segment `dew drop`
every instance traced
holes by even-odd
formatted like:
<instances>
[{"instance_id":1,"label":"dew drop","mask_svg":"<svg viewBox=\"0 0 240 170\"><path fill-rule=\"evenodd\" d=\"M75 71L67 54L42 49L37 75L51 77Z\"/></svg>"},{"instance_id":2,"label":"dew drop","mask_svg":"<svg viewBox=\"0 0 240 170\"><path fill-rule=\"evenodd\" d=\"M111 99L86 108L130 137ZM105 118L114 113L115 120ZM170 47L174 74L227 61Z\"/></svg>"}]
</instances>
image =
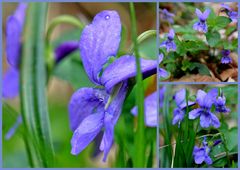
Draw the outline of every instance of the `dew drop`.
<instances>
[{"instance_id":1,"label":"dew drop","mask_svg":"<svg viewBox=\"0 0 240 170\"><path fill-rule=\"evenodd\" d=\"M111 16L107 15L105 17L106 20L110 19L110 17Z\"/></svg>"}]
</instances>

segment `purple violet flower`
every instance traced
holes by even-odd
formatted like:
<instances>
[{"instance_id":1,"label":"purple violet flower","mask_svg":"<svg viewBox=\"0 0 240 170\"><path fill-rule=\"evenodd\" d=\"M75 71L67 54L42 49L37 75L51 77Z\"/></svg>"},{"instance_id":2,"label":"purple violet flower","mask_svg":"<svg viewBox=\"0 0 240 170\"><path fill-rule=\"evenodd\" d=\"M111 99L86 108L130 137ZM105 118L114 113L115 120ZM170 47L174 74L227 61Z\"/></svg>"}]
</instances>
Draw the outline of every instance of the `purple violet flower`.
<instances>
[{"instance_id":1,"label":"purple violet flower","mask_svg":"<svg viewBox=\"0 0 240 170\"><path fill-rule=\"evenodd\" d=\"M68 41L64 42L58 45L55 49L55 62L58 63L68 55L71 54L71 53L79 48L79 42L77 41Z\"/></svg>"},{"instance_id":2,"label":"purple violet flower","mask_svg":"<svg viewBox=\"0 0 240 170\"><path fill-rule=\"evenodd\" d=\"M11 99L17 96L19 92L19 70L18 72L21 55L21 36L24 25L25 17L25 12L27 7L27 3L20 3L13 15L9 16L7 20L6 27L6 47L7 61L9 65L9 67L5 74L3 78L3 87L2 94L4 98L8 98Z\"/></svg>"},{"instance_id":3,"label":"purple violet flower","mask_svg":"<svg viewBox=\"0 0 240 170\"><path fill-rule=\"evenodd\" d=\"M117 59L103 70L104 65L110 57L114 57L116 56L121 38L121 23L119 15L116 11L109 11L105 10L97 14L94 18L91 24L86 26L82 32L79 44L79 47L84 67L89 78L93 83L104 87L104 89L90 88L82 88L73 94L69 103L69 115L71 128L74 132L71 142L72 148L71 152L74 156L78 154L89 145L101 130L104 128L104 134L100 146L100 150L104 152L103 161L106 161L108 154L113 143L114 133L114 127L120 115L123 102L124 102L127 91L127 80L136 75L136 68L135 57L131 55L124 55ZM152 74L156 73L157 62L153 60L149 60L141 59L141 70L144 78Z\"/></svg>"},{"instance_id":4,"label":"purple violet flower","mask_svg":"<svg viewBox=\"0 0 240 170\"><path fill-rule=\"evenodd\" d=\"M231 52L230 50L222 50L221 54L222 53L221 63L223 64L227 64L232 63L232 58L229 56Z\"/></svg>"},{"instance_id":5,"label":"purple violet flower","mask_svg":"<svg viewBox=\"0 0 240 170\"><path fill-rule=\"evenodd\" d=\"M17 8L13 15L12 15L7 18L6 31L6 46L7 60L10 66L17 68L19 67L21 50L21 38L24 25L25 17L25 13L27 8L27 4L25 3L20 3Z\"/></svg>"},{"instance_id":6,"label":"purple violet flower","mask_svg":"<svg viewBox=\"0 0 240 170\"><path fill-rule=\"evenodd\" d=\"M165 78L166 78L170 75L169 74L165 69L161 68L159 68L159 76ZM164 57L164 56L161 52L159 55L159 65L161 63Z\"/></svg>"},{"instance_id":7,"label":"purple violet flower","mask_svg":"<svg viewBox=\"0 0 240 170\"><path fill-rule=\"evenodd\" d=\"M215 107L217 113L229 113L230 111L230 109L226 107L225 103L226 105L226 100L225 96L222 95L218 97L214 103Z\"/></svg>"},{"instance_id":8,"label":"purple violet flower","mask_svg":"<svg viewBox=\"0 0 240 170\"><path fill-rule=\"evenodd\" d=\"M164 10L160 9L160 19L167 21L172 24L174 23L173 17L176 16L172 13L171 13L166 9L162 9Z\"/></svg>"},{"instance_id":9,"label":"purple violet flower","mask_svg":"<svg viewBox=\"0 0 240 170\"><path fill-rule=\"evenodd\" d=\"M173 29L170 29L170 30L167 36L167 40L162 42L160 45L160 47L165 47L167 50L167 52L171 51L169 50L176 51L176 45L174 41L174 39L175 33Z\"/></svg>"},{"instance_id":10,"label":"purple violet flower","mask_svg":"<svg viewBox=\"0 0 240 170\"><path fill-rule=\"evenodd\" d=\"M176 93L173 97L174 101L175 100L177 106L178 107L174 109L173 114L172 124L174 125L178 123L180 126L180 124L183 119L185 114L185 110L187 106L186 99L186 89L180 89L180 90L176 92ZM188 106L191 106L195 104L195 102L189 101L188 102Z\"/></svg>"},{"instance_id":11,"label":"purple violet flower","mask_svg":"<svg viewBox=\"0 0 240 170\"><path fill-rule=\"evenodd\" d=\"M6 99L12 99L16 97L17 95L18 97L19 91L19 73L18 69L11 67L5 72L4 76L3 74L2 91L2 97Z\"/></svg>"},{"instance_id":12,"label":"purple violet flower","mask_svg":"<svg viewBox=\"0 0 240 170\"><path fill-rule=\"evenodd\" d=\"M206 128L210 127L211 125L215 127L215 128L219 128L220 127L220 123L219 120L211 111L212 104L215 102L217 95L218 97L218 92L217 88L213 88L207 93L202 90L198 90L196 100L200 108L195 109L189 112L189 119L195 119L198 117L200 117L200 123L201 127Z\"/></svg>"},{"instance_id":13,"label":"purple violet flower","mask_svg":"<svg viewBox=\"0 0 240 170\"><path fill-rule=\"evenodd\" d=\"M206 21L206 20L208 17L211 11L208 9L206 9L203 13L198 9L196 7L196 11L195 12L199 19L200 20L193 25L193 29L198 31L201 32L206 33L208 31L208 27Z\"/></svg>"},{"instance_id":14,"label":"purple violet flower","mask_svg":"<svg viewBox=\"0 0 240 170\"><path fill-rule=\"evenodd\" d=\"M221 7L225 9L226 13L232 21L233 22L237 22L237 18L238 14L235 10L234 12L232 8L231 9L229 5L225 4L221 4Z\"/></svg>"},{"instance_id":15,"label":"purple violet flower","mask_svg":"<svg viewBox=\"0 0 240 170\"><path fill-rule=\"evenodd\" d=\"M208 145L206 141L206 139L205 137L202 143L203 145L204 146L200 147L195 146L193 152L194 159L196 164L202 164L204 162L209 165L210 165L212 164L212 160L210 156L209 157L210 147L209 149Z\"/></svg>"},{"instance_id":16,"label":"purple violet flower","mask_svg":"<svg viewBox=\"0 0 240 170\"><path fill-rule=\"evenodd\" d=\"M157 101L158 103L157 96L157 91L147 96L144 100L144 105L145 113L144 111L145 117L145 125L149 127L156 127L157 125ZM163 87L159 89L159 106L162 107L163 103L164 94L166 90L165 86L163 86ZM137 116L137 106L136 106L131 109L131 113L135 116Z\"/></svg>"}]
</instances>

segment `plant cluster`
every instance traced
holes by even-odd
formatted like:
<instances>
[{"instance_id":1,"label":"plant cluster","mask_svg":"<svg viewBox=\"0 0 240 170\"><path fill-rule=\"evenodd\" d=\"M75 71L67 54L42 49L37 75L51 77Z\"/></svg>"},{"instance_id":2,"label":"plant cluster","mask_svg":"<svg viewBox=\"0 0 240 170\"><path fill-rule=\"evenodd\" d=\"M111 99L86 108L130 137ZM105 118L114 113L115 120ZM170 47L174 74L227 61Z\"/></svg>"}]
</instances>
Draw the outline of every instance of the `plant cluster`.
<instances>
[{"instance_id":1,"label":"plant cluster","mask_svg":"<svg viewBox=\"0 0 240 170\"><path fill-rule=\"evenodd\" d=\"M182 25L174 24L174 20L180 19L178 17L166 9L160 10L160 21L164 26L167 25L169 32L166 36L160 38L160 53L165 56L162 64L170 74L168 78L170 80L180 78L189 74L197 74L209 76L211 81L232 81L233 78L237 82L237 58L233 55L237 53L238 39L234 34L237 34L237 12L232 9L229 5L221 4L218 11L215 13L213 9L207 7L205 10L195 9L195 17L183 26ZM223 76L224 71L231 70L231 74L227 78ZM192 10L187 12L189 15ZM232 78L231 80L227 79L230 77Z\"/></svg>"}]
</instances>

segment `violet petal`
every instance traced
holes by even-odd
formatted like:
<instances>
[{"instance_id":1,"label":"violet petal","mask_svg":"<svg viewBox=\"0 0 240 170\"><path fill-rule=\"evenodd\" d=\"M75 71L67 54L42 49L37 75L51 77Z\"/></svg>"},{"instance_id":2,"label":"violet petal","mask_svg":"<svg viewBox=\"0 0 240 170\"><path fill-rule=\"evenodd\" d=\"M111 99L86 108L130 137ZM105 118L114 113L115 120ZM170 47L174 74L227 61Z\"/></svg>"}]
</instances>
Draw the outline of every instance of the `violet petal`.
<instances>
[{"instance_id":1,"label":"violet petal","mask_svg":"<svg viewBox=\"0 0 240 170\"><path fill-rule=\"evenodd\" d=\"M108 97L104 90L99 89L87 88L81 88L73 94L69 103L68 110L69 108L69 116L71 129L74 131L85 118L95 112L104 112L104 106Z\"/></svg>"},{"instance_id":2,"label":"violet petal","mask_svg":"<svg viewBox=\"0 0 240 170\"><path fill-rule=\"evenodd\" d=\"M201 115L202 111L202 109L200 108L196 108L198 109L193 109L193 110L189 112L189 119L195 119Z\"/></svg>"},{"instance_id":3,"label":"violet petal","mask_svg":"<svg viewBox=\"0 0 240 170\"><path fill-rule=\"evenodd\" d=\"M16 69L12 67L10 67L6 72L3 77L2 88L2 94L3 98L10 99L12 99L16 97L17 95L18 97L19 91L19 71Z\"/></svg>"},{"instance_id":4,"label":"violet petal","mask_svg":"<svg viewBox=\"0 0 240 170\"><path fill-rule=\"evenodd\" d=\"M55 49L55 61L58 63L68 55L79 48L79 42L77 41L68 41L64 42L58 45Z\"/></svg>"},{"instance_id":5,"label":"violet petal","mask_svg":"<svg viewBox=\"0 0 240 170\"><path fill-rule=\"evenodd\" d=\"M25 12L27 7L27 4L23 3L20 3L16 10L14 14L8 17L7 21L6 30L6 48L7 60L10 65L16 68L18 68L20 63L21 51L21 36L24 25L25 16Z\"/></svg>"},{"instance_id":6,"label":"violet petal","mask_svg":"<svg viewBox=\"0 0 240 170\"><path fill-rule=\"evenodd\" d=\"M89 145L89 144L96 136L101 130L103 126L104 112L100 113L92 114L85 118L74 132L73 136L71 140L72 149L71 152L73 155L77 155L78 154Z\"/></svg>"},{"instance_id":7,"label":"violet petal","mask_svg":"<svg viewBox=\"0 0 240 170\"><path fill-rule=\"evenodd\" d=\"M116 56L118 49L121 37L121 24L119 14L115 11L106 11L106 10L99 13L94 17L93 21L90 25L86 26L82 32L80 40L80 51L84 67L91 81L96 84L100 84L99 78L99 74L102 69L103 65L108 61L109 57Z\"/></svg>"},{"instance_id":8,"label":"violet petal","mask_svg":"<svg viewBox=\"0 0 240 170\"><path fill-rule=\"evenodd\" d=\"M101 80L101 84L103 84L108 92L110 92L113 86L121 82L130 78L136 76L136 64L135 60L136 60L134 56L133 56L126 55L121 57L116 60L105 69L102 75ZM155 60L148 60L140 58L141 65L141 69L143 76L146 75L148 76L153 74L156 73L157 63L157 61Z\"/></svg>"},{"instance_id":9,"label":"violet petal","mask_svg":"<svg viewBox=\"0 0 240 170\"><path fill-rule=\"evenodd\" d=\"M218 95L218 89L216 88L214 88L210 90L205 97L203 101L203 106L200 106L206 108L211 108L212 105L215 101Z\"/></svg>"}]
</instances>

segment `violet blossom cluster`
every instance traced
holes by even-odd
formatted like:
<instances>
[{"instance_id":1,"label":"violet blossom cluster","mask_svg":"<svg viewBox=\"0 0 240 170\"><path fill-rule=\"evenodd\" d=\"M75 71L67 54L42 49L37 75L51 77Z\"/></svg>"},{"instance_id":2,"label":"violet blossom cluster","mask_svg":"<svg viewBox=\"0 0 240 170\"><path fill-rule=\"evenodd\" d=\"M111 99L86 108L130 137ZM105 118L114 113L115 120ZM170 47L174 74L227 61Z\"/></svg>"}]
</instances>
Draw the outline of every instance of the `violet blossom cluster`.
<instances>
[{"instance_id":1,"label":"violet blossom cluster","mask_svg":"<svg viewBox=\"0 0 240 170\"><path fill-rule=\"evenodd\" d=\"M199 116L200 120L200 126L203 128L208 128L211 126L218 128L220 127L220 123L218 117L211 111L213 106L215 106L215 112L218 113L226 113L230 112L230 109L226 107L226 99L222 92L220 96L218 96L218 89L216 88L212 88L207 94L206 92L202 90L198 90L197 93L196 98L196 102L190 101L188 101L188 105L187 105L186 100L186 89L182 89L176 92L174 96L174 100L176 101L177 106L178 107L174 109L174 115L172 124L180 123L183 119L185 114L185 109L187 106L189 107L198 104L199 107L196 108L192 110L188 113L188 118L192 120L197 119Z\"/></svg>"},{"instance_id":2,"label":"violet blossom cluster","mask_svg":"<svg viewBox=\"0 0 240 170\"><path fill-rule=\"evenodd\" d=\"M219 97L218 94L218 89L216 88L212 88L207 94L206 92L202 90L198 90L197 93L196 98L196 102L190 101L186 102L186 89L182 89L176 92L176 93L173 98L176 102L177 108L174 109L173 114L172 124L174 125L176 124L180 125L184 118L187 113L186 112L186 107L190 107L197 104L198 108L194 107L194 109L190 110L188 114L188 118L192 120L196 119L200 116L200 126L203 128L208 128L212 126L216 128L220 128L220 122L218 118L212 111L212 107L214 106L216 114L222 113L226 114L226 113L230 112L230 110L226 105L226 99L222 92L221 93ZM204 139L202 147L199 147L195 146L193 152L193 156L196 164L201 164L204 162L208 164L208 165L212 164L212 161L209 155L210 149L206 141L206 139ZM214 142L214 146L222 142L218 140Z\"/></svg>"}]
</instances>

